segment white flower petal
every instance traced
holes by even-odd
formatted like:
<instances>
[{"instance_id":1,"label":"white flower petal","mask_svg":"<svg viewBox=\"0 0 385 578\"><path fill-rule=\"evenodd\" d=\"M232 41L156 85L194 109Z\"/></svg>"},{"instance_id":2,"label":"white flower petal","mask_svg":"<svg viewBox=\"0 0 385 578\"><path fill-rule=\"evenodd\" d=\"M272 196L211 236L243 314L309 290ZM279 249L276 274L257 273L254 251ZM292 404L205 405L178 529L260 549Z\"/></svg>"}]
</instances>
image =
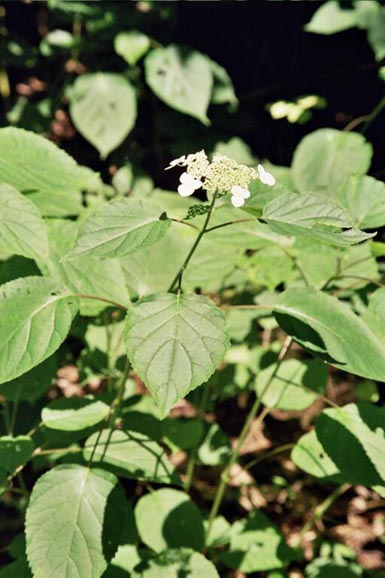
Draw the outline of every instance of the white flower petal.
<instances>
[{"instance_id":1,"label":"white flower petal","mask_svg":"<svg viewBox=\"0 0 385 578\"><path fill-rule=\"evenodd\" d=\"M231 194L236 196L239 197L246 199L250 197L250 192L248 189L241 187L237 185L233 185L231 189Z\"/></svg>"},{"instance_id":2,"label":"white flower petal","mask_svg":"<svg viewBox=\"0 0 385 578\"><path fill-rule=\"evenodd\" d=\"M184 172L180 177L180 181L182 184L192 188L195 190L201 187L203 182L198 179L196 179L192 176L186 172Z\"/></svg>"},{"instance_id":3,"label":"white flower petal","mask_svg":"<svg viewBox=\"0 0 385 578\"><path fill-rule=\"evenodd\" d=\"M194 194L194 188L186 184L183 184L179 185L177 190L180 196L185 197L192 196L190 195Z\"/></svg>"},{"instance_id":4,"label":"white flower petal","mask_svg":"<svg viewBox=\"0 0 385 578\"><path fill-rule=\"evenodd\" d=\"M232 195L231 200L232 205L237 208L243 206L245 202L244 198L240 196L236 195Z\"/></svg>"},{"instance_id":5,"label":"white flower petal","mask_svg":"<svg viewBox=\"0 0 385 578\"><path fill-rule=\"evenodd\" d=\"M262 165L258 164L258 172L259 178L263 184L265 184L269 186L273 186L276 182L276 181L273 175L265 170Z\"/></svg>"},{"instance_id":6,"label":"white flower petal","mask_svg":"<svg viewBox=\"0 0 385 578\"><path fill-rule=\"evenodd\" d=\"M180 157L171 161L167 167L164 169L167 170L174 168L176 166L181 165L183 166L186 162L186 156L184 155Z\"/></svg>"}]
</instances>

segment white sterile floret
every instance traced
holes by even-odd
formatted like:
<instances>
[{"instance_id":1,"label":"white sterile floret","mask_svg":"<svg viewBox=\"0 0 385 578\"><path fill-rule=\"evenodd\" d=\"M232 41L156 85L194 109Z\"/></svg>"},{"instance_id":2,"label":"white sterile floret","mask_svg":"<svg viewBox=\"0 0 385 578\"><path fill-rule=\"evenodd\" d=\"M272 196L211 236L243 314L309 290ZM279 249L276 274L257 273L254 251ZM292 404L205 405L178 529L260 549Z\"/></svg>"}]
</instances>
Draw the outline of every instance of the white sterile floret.
<instances>
[{"instance_id":1,"label":"white sterile floret","mask_svg":"<svg viewBox=\"0 0 385 578\"><path fill-rule=\"evenodd\" d=\"M243 197L235 195L232 195L231 200L232 205L237 208L238 208L244 205L245 201Z\"/></svg>"},{"instance_id":2,"label":"white sterile floret","mask_svg":"<svg viewBox=\"0 0 385 578\"><path fill-rule=\"evenodd\" d=\"M190 196L198 189L202 186L202 181L196 179L186 172L185 172L180 176L180 181L181 183L178 187L178 192L181 196L185 197Z\"/></svg>"},{"instance_id":3,"label":"white sterile floret","mask_svg":"<svg viewBox=\"0 0 385 578\"><path fill-rule=\"evenodd\" d=\"M177 166L184 166L186 163L187 157L184 155L180 157L171 161L169 164L164 170L168 170L173 168Z\"/></svg>"},{"instance_id":4,"label":"white sterile floret","mask_svg":"<svg viewBox=\"0 0 385 578\"><path fill-rule=\"evenodd\" d=\"M246 198L247 200L250 196L250 191L247 189L238 185L233 185L231 188L231 202L234 207L240 207L244 205Z\"/></svg>"},{"instance_id":5,"label":"white sterile floret","mask_svg":"<svg viewBox=\"0 0 385 578\"><path fill-rule=\"evenodd\" d=\"M265 170L261 164L258 164L258 175L261 182L266 185L271 186L275 185L276 182L274 176L270 173Z\"/></svg>"}]
</instances>

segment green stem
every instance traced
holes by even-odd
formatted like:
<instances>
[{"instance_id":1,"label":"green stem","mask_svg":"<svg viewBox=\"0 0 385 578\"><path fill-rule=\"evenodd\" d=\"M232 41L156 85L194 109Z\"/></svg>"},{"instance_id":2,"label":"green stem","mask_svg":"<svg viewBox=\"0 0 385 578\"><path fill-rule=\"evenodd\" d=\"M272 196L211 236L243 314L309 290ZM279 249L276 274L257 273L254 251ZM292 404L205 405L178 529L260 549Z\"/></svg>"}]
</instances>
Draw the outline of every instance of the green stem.
<instances>
[{"instance_id":1,"label":"green stem","mask_svg":"<svg viewBox=\"0 0 385 578\"><path fill-rule=\"evenodd\" d=\"M344 484L341 486L337 486L333 492L320 504L316 507L310 519L306 522L301 531L295 543L294 547L298 548L301 544L303 539L307 532L311 530L314 524L318 521L320 521L326 512L332 505L338 497L339 497L344 493L351 488L351 484Z\"/></svg>"},{"instance_id":2,"label":"green stem","mask_svg":"<svg viewBox=\"0 0 385 578\"><path fill-rule=\"evenodd\" d=\"M81 299L89 299L104 302L113 306L125 310L129 309L124 305L106 298L91 295L87 294L74 294L71 296Z\"/></svg>"},{"instance_id":3,"label":"green stem","mask_svg":"<svg viewBox=\"0 0 385 578\"><path fill-rule=\"evenodd\" d=\"M221 479L209 516L206 534L206 544L210 535L214 521L220 508L229 479L229 474L232 467L237 461L242 447L257 413L261 407L263 398L274 378L282 362L286 356L290 348L292 341L292 337L287 337L280 352L275 369L260 395L254 402L252 406L239 436L237 443L232 452L229 461L221 475ZM267 407L258 417L255 426L259 427L270 410Z\"/></svg>"},{"instance_id":4,"label":"green stem","mask_svg":"<svg viewBox=\"0 0 385 578\"><path fill-rule=\"evenodd\" d=\"M278 455L287 451L293 448L296 445L293 443L289 443L291 444L286 444L275 448L269 452L268 452L256 459L248 463L244 468L247 471L259 463L265 460L267 460Z\"/></svg>"},{"instance_id":5,"label":"green stem","mask_svg":"<svg viewBox=\"0 0 385 578\"><path fill-rule=\"evenodd\" d=\"M196 445L193 450L189 459L186 471L185 491L188 492L190 489L192 484L197 458L197 451L198 449ZM209 395L210 389L209 383L206 385L201 398L197 414L197 418L202 418L205 411Z\"/></svg>"},{"instance_id":6,"label":"green stem","mask_svg":"<svg viewBox=\"0 0 385 578\"><path fill-rule=\"evenodd\" d=\"M204 224L189 252L185 260L172 282L167 292L172 292L177 284L180 289L183 274L188 265L200 242L207 229L210 218L211 217L218 194L217 192L214 192L209 211L207 214Z\"/></svg>"},{"instance_id":7,"label":"green stem","mask_svg":"<svg viewBox=\"0 0 385 578\"><path fill-rule=\"evenodd\" d=\"M246 218L242 219L238 219L233 221L229 221L206 229L206 233L228 226L240 223L247 222L254 222L258 219L252 218Z\"/></svg>"},{"instance_id":8,"label":"green stem","mask_svg":"<svg viewBox=\"0 0 385 578\"><path fill-rule=\"evenodd\" d=\"M367 120L363 126L361 130L361 134L365 134L373 122L380 113L385 107L385 98L384 96L381 100L373 110L370 114Z\"/></svg>"},{"instance_id":9,"label":"green stem","mask_svg":"<svg viewBox=\"0 0 385 578\"><path fill-rule=\"evenodd\" d=\"M12 413L11 418L9 429L9 435L12 436L14 435L14 431L17 413L19 402L20 384L19 386L18 384L12 409Z\"/></svg>"},{"instance_id":10,"label":"green stem","mask_svg":"<svg viewBox=\"0 0 385 578\"><path fill-rule=\"evenodd\" d=\"M114 420L116 416L123 398L126 383L128 376L131 367L127 357L124 371L118 390L118 392L110 407L109 411L100 428L97 436L87 465L90 467L94 457L96 449L98 445L104 429L103 425L107 423L109 427L111 432L112 432ZM108 445L108 440L105 447L106 449Z\"/></svg>"},{"instance_id":11,"label":"green stem","mask_svg":"<svg viewBox=\"0 0 385 578\"><path fill-rule=\"evenodd\" d=\"M221 304L220 309L225 310L260 310L272 311L274 309L274 305L269 306L267 305L255 305L251 304L249 305L222 305Z\"/></svg>"}]
</instances>

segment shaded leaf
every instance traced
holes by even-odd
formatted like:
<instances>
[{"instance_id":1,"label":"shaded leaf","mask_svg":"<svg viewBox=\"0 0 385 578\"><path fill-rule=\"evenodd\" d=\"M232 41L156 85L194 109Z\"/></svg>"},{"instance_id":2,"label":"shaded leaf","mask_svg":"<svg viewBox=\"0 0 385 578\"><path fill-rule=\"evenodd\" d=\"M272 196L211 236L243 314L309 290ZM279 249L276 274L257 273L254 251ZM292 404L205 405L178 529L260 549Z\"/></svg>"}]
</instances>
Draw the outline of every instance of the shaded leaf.
<instances>
[{"instance_id":1,"label":"shaded leaf","mask_svg":"<svg viewBox=\"0 0 385 578\"><path fill-rule=\"evenodd\" d=\"M91 398L86 397L82 398L78 397L72 397L70 398L62 398L55 400L43 408L41 416L42 422L47 428L56 430L67 431L78 431L95 425L103 420L109 414L109 406L101 401Z\"/></svg>"},{"instance_id":2,"label":"shaded leaf","mask_svg":"<svg viewBox=\"0 0 385 578\"><path fill-rule=\"evenodd\" d=\"M141 540L155 552L162 552L164 549L186 547L200 551L203 547L204 541L202 516L198 508L186 493L180 491L164 488L141 497L135 509L136 521Z\"/></svg>"},{"instance_id":3,"label":"shaded leaf","mask_svg":"<svg viewBox=\"0 0 385 578\"><path fill-rule=\"evenodd\" d=\"M134 126L137 113L136 96L134 88L124 76L113 73L86 74L78 77L73 85L69 94L70 100L70 112L72 120L79 131L100 153L103 159L113 150L119 146Z\"/></svg>"},{"instance_id":4,"label":"shaded leaf","mask_svg":"<svg viewBox=\"0 0 385 578\"><path fill-rule=\"evenodd\" d=\"M385 347L362 319L353 313L348 306L332 296L307 288L293 288L281 294L274 309L276 319L280 326L299 343L315 355L326 360L332 365L345 371L368 378L383 381L385 373ZM366 355L361 355L364 347Z\"/></svg>"},{"instance_id":5,"label":"shaded leaf","mask_svg":"<svg viewBox=\"0 0 385 578\"><path fill-rule=\"evenodd\" d=\"M189 578L219 578L219 574L216 570L214 565L201 554L190 549L186 548L180 548L178 549L170 549L163 552L158 556L135 568L135 570L141 578L181 578L183 575ZM140 570L141 566L144 569Z\"/></svg>"},{"instance_id":6,"label":"shaded leaf","mask_svg":"<svg viewBox=\"0 0 385 578\"><path fill-rule=\"evenodd\" d=\"M13 473L17 467L23 465L29 461L35 448L34 442L30 437L22 435L17 437L5 436L0 437L0 458L1 468L5 470L9 473Z\"/></svg>"},{"instance_id":7,"label":"shaded leaf","mask_svg":"<svg viewBox=\"0 0 385 578\"><path fill-rule=\"evenodd\" d=\"M87 461L92 457L93 463L103 464L115 467L119 476L162 483L170 483L179 484L179 478L167 456L166 452L157 442L138 432L126 430L113 431L105 430L98 439L98 433L93 434L85 443L84 456ZM97 438L98 442L94 450Z\"/></svg>"},{"instance_id":8,"label":"shaded leaf","mask_svg":"<svg viewBox=\"0 0 385 578\"><path fill-rule=\"evenodd\" d=\"M255 382L255 387L257 395L261 396L262 401L266 406L288 411L295 410L303 410L312 404L320 395L325 393L328 374L327 368L325 364L316 360L307 360L291 359L282 362L278 367L276 363L258 373Z\"/></svg>"},{"instance_id":9,"label":"shaded leaf","mask_svg":"<svg viewBox=\"0 0 385 578\"><path fill-rule=\"evenodd\" d=\"M175 45L171 45L166 48L159 48L152 50L145 60L145 69L146 81L158 98L176 110L194 117L204 124L208 125L207 111L211 97L213 85L213 77L211 69L211 61L201 53L179 47Z\"/></svg>"}]
</instances>

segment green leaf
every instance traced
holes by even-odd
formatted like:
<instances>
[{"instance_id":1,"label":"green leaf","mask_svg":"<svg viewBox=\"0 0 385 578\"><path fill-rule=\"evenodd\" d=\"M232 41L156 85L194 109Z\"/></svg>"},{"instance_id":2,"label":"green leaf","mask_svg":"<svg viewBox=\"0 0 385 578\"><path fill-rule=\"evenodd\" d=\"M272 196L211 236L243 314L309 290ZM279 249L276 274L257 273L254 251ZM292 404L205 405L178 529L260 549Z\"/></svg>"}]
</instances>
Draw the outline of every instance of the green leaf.
<instances>
[{"instance_id":1,"label":"green leaf","mask_svg":"<svg viewBox=\"0 0 385 578\"><path fill-rule=\"evenodd\" d=\"M22 435L17 437L5 436L0 437L0 458L1 468L5 470L9 473L13 473L17 467L26 464L30 459L35 448L34 442L30 437Z\"/></svg>"},{"instance_id":2,"label":"green leaf","mask_svg":"<svg viewBox=\"0 0 385 578\"><path fill-rule=\"evenodd\" d=\"M27 560L24 558L11 563L4 567L0 571L0 578L32 578L32 576L28 564Z\"/></svg>"},{"instance_id":3,"label":"green leaf","mask_svg":"<svg viewBox=\"0 0 385 578\"><path fill-rule=\"evenodd\" d=\"M211 61L201 53L179 47L175 45L171 45L166 48L158 48L152 51L145 59L145 69L146 81L152 90L164 103L178 111L187 114L196 118L206 125L210 124L207 113L213 87L213 77L211 67Z\"/></svg>"},{"instance_id":4,"label":"green leaf","mask_svg":"<svg viewBox=\"0 0 385 578\"><path fill-rule=\"evenodd\" d=\"M363 136L357 133L339 131L335 129L324 128L316 131L304 137L295 150L292 168L295 186L302 192L311 191L332 191L338 189L351 175L364 175L369 169L372 156L372 147Z\"/></svg>"},{"instance_id":5,"label":"green leaf","mask_svg":"<svg viewBox=\"0 0 385 578\"><path fill-rule=\"evenodd\" d=\"M20 191L36 191L54 194L86 190L99 185L99 180L97 175L89 169L78 165L69 155L45 138L22 129L9 127L0 129L0 181L8 183Z\"/></svg>"},{"instance_id":6,"label":"green leaf","mask_svg":"<svg viewBox=\"0 0 385 578\"><path fill-rule=\"evenodd\" d=\"M234 106L238 105L238 99L237 99L232 81L225 68L224 68L214 61L210 60L210 64L213 76L214 82L213 90L211 100L212 104L224 104L228 103Z\"/></svg>"},{"instance_id":7,"label":"green leaf","mask_svg":"<svg viewBox=\"0 0 385 578\"><path fill-rule=\"evenodd\" d=\"M206 428L206 434L201 444L198 449L197 456L200 463L209 466L216 466L224 464L229 459L231 448L229 439L220 427L215 422Z\"/></svg>"},{"instance_id":8,"label":"green leaf","mask_svg":"<svg viewBox=\"0 0 385 578\"><path fill-rule=\"evenodd\" d=\"M171 222L161 210L145 202L125 198L115 200L103 205L88 216L80 227L77 239L73 248L67 258L91 256L115 258L124 256L144 247L151 245L161 239L165 234Z\"/></svg>"},{"instance_id":9,"label":"green leaf","mask_svg":"<svg viewBox=\"0 0 385 578\"><path fill-rule=\"evenodd\" d=\"M289 411L294 410L300 411L305 409L313 403L320 395L325 393L328 374L327 368L325 364L316 360L308 360L290 359L281 363L278 367L276 363L258 373L255 382L255 387L257 395L261 396L262 402L268 407Z\"/></svg>"},{"instance_id":10,"label":"green leaf","mask_svg":"<svg viewBox=\"0 0 385 578\"><path fill-rule=\"evenodd\" d=\"M385 287L382 287L370 295L367 310L363 313L362 319L371 330L385 347Z\"/></svg>"},{"instance_id":11,"label":"green leaf","mask_svg":"<svg viewBox=\"0 0 385 578\"><path fill-rule=\"evenodd\" d=\"M177 295L165 293L142 299L136 303L128 313L127 317L126 338L127 353L134 369L143 380L153 396L161 411L164 418L174 403L208 379L222 359L228 346L224 316L211 300L205 297L196 295Z\"/></svg>"},{"instance_id":12,"label":"green leaf","mask_svg":"<svg viewBox=\"0 0 385 578\"><path fill-rule=\"evenodd\" d=\"M201 551L204 544L203 521L200 511L188 495L181 491L165 488L150 493L140 499L135 509L135 517L140 537L144 543L156 552L161 552L166 549L186 547Z\"/></svg>"},{"instance_id":13,"label":"green leaf","mask_svg":"<svg viewBox=\"0 0 385 578\"><path fill-rule=\"evenodd\" d=\"M57 350L67 335L77 310L76 302L67 289L59 286L50 279L37 277L26 277L8 283L0 287L0 316L3 326L8 329L0 334L0 383L8 382L31 369L43 361Z\"/></svg>"},{"instance_id":14,"label":"green leaf","mask_svg":"<svg viewBox=\"0 0 385 578\"><path fill-rule=\"evenodd\" d=\"M289 561L295 559L294 550L288 547L285 542L283 537L276 526L260 511L254 511L249 517L235 523L232 527L231 532L230 551L222 553L221 557L221 561L228 566L246 573L270 570L284 567Z\"/></svg>"},{"instance_id":15,"label":"green leaf","mask_svg":"<svg viewBox=\"0 0 385 578\"><path fill-rule=\"evenodd\" d=\"M202 420L195 418L191 418L187 419L183 418L166 418L161 424L163 440L171 449L172 451L187 450L194 448L198 445L204 433L204 426Z\"/></svg>"},{"instance_id":16,"label":"green leaf","mask_svg":"<svg viewBox=\"0 0 385 578\"><path fill-rule=\"evenodd\" d=\"M330 0L320 6L313 15L309 23L304 27L305 31L320 34L328 35L343 31L356 26L357 24L357 17L355 9L342 9L338 1L336 0Z\"/></svg>"},{"instance_id":17,"label":"green leaf","mask_svg":"<svg viewBox=\"0 0 385 578\"><path fill-rule=\"evenodd\" d=\"M107 563L113 556L119 544L126 511L124 494L115 476L104 471L71 464L58 466L39 478L33 489L26 516L26 532L27 554L34 578L73 578L77 576L83 578L99 578L107 567Z\"/></svg>"},{"instance_id":18,"label":"green leaf","mask_svg":"<svg viewBox=\"0 0 385 578\"><path fill-rule=\"evenodd\" d=\"M352 222L351 218L345 209L335 201L323 195L316 193L303 194L291 193L285 193L270 201L264 208L262 216L274 232L283 235L303 237L313 240L344 247L361 242L375 235L366 233L356 229L350 229ZM348 229L342 232L336 229L344 228Z\"/></svg>"},{"instance_id":19,"label":"green leaf","mask_svg":"<svg viewBox=\"0 0 385 578\"><path fill-rule=\"evenodd\" d=\"M385 480L385 467L383 458L385 450L385 410L366 402L358 404L350 404L338 409L333 408L324 410L318 417L316 421L316 430L305 435L299 440L292 453L292 459L297 466L315 477L340 483L347 483L366 485L384 492Z\"/></svg>"},{"instance_id":20,"label":"green leaf","mask_svg":"<svg viewBox=\"0 0 385 578\"><path fill-rule=\"evenodd\" d=\"M8 401L26 401L33 402L44 394L55 382L58 364L55 354L24 374L9 382L0 385L0 395L4 395Z\"/></svg>"},{"instance_id":21,"label":"green leaf","mask_svg":"<svg viewBox=\"0 0 385 578\"><path fill-rule=\"evenodd\" d=\"M6 249L12 253L28 257L32 259L48 257L48 245L46 228L39 212L35 205L23 195L12 187L3 183L0 187L0 243Z\"/></svg>"},{"instance_id":22,"label":"green leaf","mask_svg":"<svg viewBox=\"0 0 385 578\"><path fill-rule=\"evenodd\" d=\"M316 431L314 430L303 435L298 441L291 453L291 458L296 466L312 476L326 480L331 479L342 484L345 480L339 477L340 471L336 465L327 453L317 437Z\"/></svg>"},{"instance_id":23,"label":"green leaf","mask_svg":"<svg viewBox=\"0 0 385 578\"><path fill-rule=\"evenodd\" d=\"M300 344L317 356L327 360L331 365L351 373L376 380L383 381L385 373L385 348L368 326L343 303L334 297L308 288L293 288L281 294L277 304L274 309L276 319L279 325ZM362 355L363 342L365 346L365 355Z\"/></svg>"},{"instance_id":24,"label":"green leaf","mask_svg":"<svg viewBox=\"0 0 385 578\"><path fill-rule=\"evenodd\" d=\"M85 443L84 456L87 461L92 457L92 462L113 467L118 475L128 478L152 481L159 483L170 483L179 484L179 478L170 462L164 449L157 443L147 436L137 432L126 430L112 431L104 430L95 446L99 433L94 433Z\"/></svg>"},{"instance_id":25,"label":"green leaf","mask_svg":"<svg viewBox=\"0 0 385 578\"><path fill-rule=\"evenodd\" d=\"M141 566L137 566L135 570L139 573L140 578L180 578L183 576L190 578L219 578L219 575L214 565L201 554L190 549L185 548L167 550L158 556L147 561L143 566L143 570L140 571Z\"/></svg>"},{"instance_id":26,"label":"green leaf","mask_svg":"<svg viewBox=\"0 0 385 578\"><path fill-rule=\"evenodd\" d=\"M82 258L62 259L70 250L75 240L78 229L78 224L68 220L55 219L48 224L48 232L50 248L50 260L46 262L39 262L41 271L64 284L76 294L84 294L100 298L104 298L123 305L129 308L130 300L122 267L118 260L103 260L97 257L88 256L87 259ZM95 299L81 299L80 304L80 314L90 316L97 315L109 305Z\"/></svg>"},{"instance_id":27,"label":"green leaf","mask_svg":"<svg viewBox=\"0 0 385 578\"><path fill-rule=\"evenodd\" d=\"M43 408L41 416L43 424L50 429L65 431L78 431L95 425L101 422L109 413L109 406L101 401L90 398L70 397L72 398L62 398L55 400Z\"/></svg>"},{"instance_id":28,"label":"green leaf","mask_svg":"<svg viewBox=\"0 0 385 578\"><path fill-rule=\"evenodd\" d=\"M136 96L134 88L124 76L113 73L85 74L77 78L69 93L70 103L70 114L76 128L99 152L103 158L120 145L133 128L135 124L137 113Z\"/></svg>"},{"instance_id":29,"label":"green leaf","mask_svg":"<svg viewBox=\"0 0 385 578\"><path fill-rule=\"evenodd\" d=\"M351 217L355 227L360 227L364 229L370 229L385 226L385 184L369 176L365 176L361 177L353 176L344 183L341 188L331 193L336 199L348 212Z\"/></svg>"},{"instance_id":30,"label":"green leaf","mask_svg":"<svg viewBox=\"0 0 385 578\"><path fill-rule=\"evenodd\" d=\"M126 60L129 65L133 66L146 54L150 47L151 43L150 39L147 35L135 30L130 30L132 31L119 33L114 39L114 46L116 53Z\"/></svg>"},{"instance_id":31,"label":"green leaf","mask_svg":"<svg viewBox=\"0 0 385 578\"><path fill-rule=\"evenodd\" d=\"M343 561L337 561L320 558L312 561L306 568L306 578L361 578L363 574L363 569L357 564L348 563Z\"/></svg>"},{"instance_id":32,"label":"green leaf","mask_svg":"<svg viewBox=\"0 0 385 578\"><path fill-rule=\"evenodd\" d=\"M49 192L35 192L29 193L25 196L36 205L43 217L51 217L60 218L72 216L78 216L85 209L82 205L82 196L80 191L55 191L55 195Z\"/></svg>"}]
</instances>

